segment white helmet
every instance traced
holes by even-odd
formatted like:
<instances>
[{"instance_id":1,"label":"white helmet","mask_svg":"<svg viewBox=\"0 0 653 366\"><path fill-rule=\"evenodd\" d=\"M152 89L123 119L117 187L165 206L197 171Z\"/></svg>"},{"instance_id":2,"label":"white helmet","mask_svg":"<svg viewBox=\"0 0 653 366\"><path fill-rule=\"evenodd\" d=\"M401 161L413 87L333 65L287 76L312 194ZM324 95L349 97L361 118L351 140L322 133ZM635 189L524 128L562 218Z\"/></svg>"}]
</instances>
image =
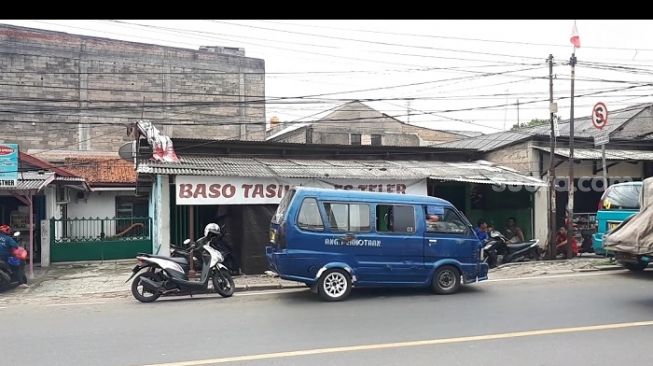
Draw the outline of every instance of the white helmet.
<instances>
[{"instance_id":1,"label":"white helmet","mask_svg":"<svg viewBox=\"0 0 653 366\"><path fill-rule=\"evenodd\" d=\"M207 224L204 230L204 236L208 236L209 233L213 233L217 235L219 235L221 232L220 226L218 224L214 223L210 223L208 224Z\"/></svg>"}]
</instances>

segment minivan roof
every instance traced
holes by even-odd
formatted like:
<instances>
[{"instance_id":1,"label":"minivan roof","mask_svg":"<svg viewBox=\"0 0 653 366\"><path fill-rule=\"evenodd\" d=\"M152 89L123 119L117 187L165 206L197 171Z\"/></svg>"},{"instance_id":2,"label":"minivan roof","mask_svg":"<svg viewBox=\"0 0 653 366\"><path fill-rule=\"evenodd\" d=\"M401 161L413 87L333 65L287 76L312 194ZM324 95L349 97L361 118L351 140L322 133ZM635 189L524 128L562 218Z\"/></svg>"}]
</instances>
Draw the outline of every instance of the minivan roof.
<instances>
[{"instance_id":1,"label":"minivan roof","mask_svg":"<svg viewBox=\"0 0 653 366\"><path fill-rule=\"evenodd\" d=\"M307 187L299 186L295 187L296 193L305 196L318 196L322 199L333 200L354 200L373 201L391 203L433 204L449 206L453 206L451 203L443 199L429 196L410 194L401 194L381 192L372 192L353 190L331 189Z\"/></svg>"}]
</instances>

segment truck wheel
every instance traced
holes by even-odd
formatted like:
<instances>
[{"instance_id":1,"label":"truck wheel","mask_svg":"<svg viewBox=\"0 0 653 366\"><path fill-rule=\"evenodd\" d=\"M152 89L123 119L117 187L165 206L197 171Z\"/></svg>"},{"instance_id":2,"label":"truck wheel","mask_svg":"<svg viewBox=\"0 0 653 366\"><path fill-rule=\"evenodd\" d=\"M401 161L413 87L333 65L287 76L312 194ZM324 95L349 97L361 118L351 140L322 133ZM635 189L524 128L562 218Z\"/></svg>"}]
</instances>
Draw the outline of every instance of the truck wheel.
<instances>
[{"instance_id":1,"label":"truck wheel","mask_svg":"<svg viewBox=\"0 0 653 366\"><path fill-rule=\"evenodd\" d=\"M435 293L444 295L448 294L452 294L458 291L461 283L461 275L458 269L449 265L445 265L438 268L434 274L432 282L432 289Z\"/></svg>"},{"instance_id":2,"label":"truck wheel","mask_svg":"<svg viewBox=\"0 0 653 366\"><path fill-rule=\"evenodd\" d=\"M350 294L352 286L350 275L345 270L337 268L325 270L318 282L318 293L325 301L338 301L343 300Z\"/></svg>"}]
</instances>

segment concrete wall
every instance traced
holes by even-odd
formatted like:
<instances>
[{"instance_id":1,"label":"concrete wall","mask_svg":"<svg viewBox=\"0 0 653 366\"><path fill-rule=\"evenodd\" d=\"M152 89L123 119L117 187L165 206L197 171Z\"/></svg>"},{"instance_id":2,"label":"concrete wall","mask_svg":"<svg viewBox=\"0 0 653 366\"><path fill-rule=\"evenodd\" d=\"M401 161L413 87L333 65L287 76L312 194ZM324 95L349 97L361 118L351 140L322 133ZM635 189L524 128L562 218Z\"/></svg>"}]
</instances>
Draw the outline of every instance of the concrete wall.
<instances>
[{"instance_id":1,"label":"concrete wall","mask_svg":"<svg viewBox=\"0 0 653 366\"><path fill-rule=\"evenodd\" d=\"M0 142L19 143L22 149L34 148L43 149L65 148L69 149L115 151L120 144L128 139L124 125L143 118L151 121L165 133L175 137L238 138L248 140L264 139L265 117L265 77L264 60L222 53L220 48L213 50L192 50L121 41L4 25L0 25L0 82L3 86L0 95L6 104L4 109L12 112L3 114L3 128L0 132ZM164 126L170 122L175 126Z\"/></svg>"},{"instance_id":2,"label":"concrete wall","mask_svg":"<svg viewBox=\"0 0 653 366\"><path fill-rule=\"evenodd\" d=\"M511 168L522 174L537 176L539 163L537 155L533 154L530 142L524 142L485 154L483 159L497 164Z\"/></svg>"},{"instance_id":3,"label":"concrete wall","mask_svg":"<svg viewBox=\"0 0 653 366\"><path fill-rule=\"evenodd\" d=\"M463 136L445 131L434 130L417 126L410 125L388 116L359 102L352 102L342 106L310 126L313 131L313 143L324 144L350 144L349 134L374 135L383 135L383 140L382 144L388 146L412 146L429 145L461 139ZM291 132L282 137L273 139L279 142L305 142L305 133ZM267 135L271 135L286 127L282 124L274 129L269 131ZM305 131L304 127L297 131Z\"/></svg>"}]
</instances>

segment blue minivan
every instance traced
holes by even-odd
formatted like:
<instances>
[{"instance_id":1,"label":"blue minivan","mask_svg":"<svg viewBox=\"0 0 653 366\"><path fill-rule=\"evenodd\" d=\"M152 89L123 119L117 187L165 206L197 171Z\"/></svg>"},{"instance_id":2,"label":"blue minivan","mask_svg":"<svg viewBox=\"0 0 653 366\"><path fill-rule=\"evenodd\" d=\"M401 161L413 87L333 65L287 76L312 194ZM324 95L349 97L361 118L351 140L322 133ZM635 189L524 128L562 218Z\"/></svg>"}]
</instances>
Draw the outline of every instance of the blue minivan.
<instances>
[{"instance_id":1,"label":"blue minivan","mask_svg":"<svg viewBox=\"0 0 653 366\"><path fill-rule=\"evenodd\" d=\"M603 255L607 253L603 247L603 235L620 225L623 221L639 212L640 208L640 198L642 190L642 181L629 182L619 183L609 186L603 194L599 203L596 217L597 225L597 232L593 236L593 249L596 254Z\"/></svg>"},{"instance_id":2,"label":"blue minivan","mask_svg":"<svg viewBox=\"0 0 653 366\"><path fill-rule=\"evenodd\" d=\"M265 248L270 269L286 280L303 282L324 299L330 301L343 300L350 294L352 287L430 287L438 294L455 294L461 285L487 279L488 265L482 261L482 246L466 217L447 201L427 196L297 187L287 191L271 221L270 234L270 245Z\"/></svg>"}]
</instances>

